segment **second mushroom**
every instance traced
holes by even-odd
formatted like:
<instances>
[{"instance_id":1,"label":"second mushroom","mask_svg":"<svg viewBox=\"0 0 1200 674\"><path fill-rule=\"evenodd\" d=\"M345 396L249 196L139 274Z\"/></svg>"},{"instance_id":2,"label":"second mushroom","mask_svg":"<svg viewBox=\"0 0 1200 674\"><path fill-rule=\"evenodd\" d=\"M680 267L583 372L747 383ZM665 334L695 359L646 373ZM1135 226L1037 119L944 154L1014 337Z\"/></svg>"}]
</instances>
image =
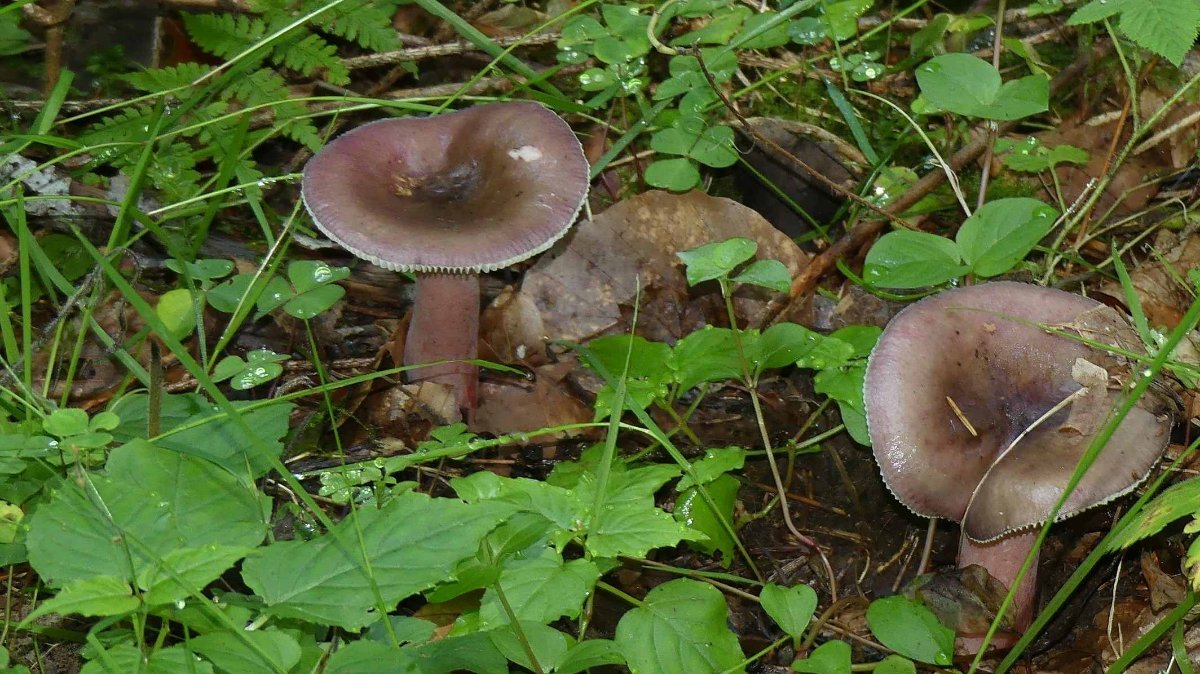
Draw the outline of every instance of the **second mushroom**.
<instances>
[{"instance_id":1,"label":"second mushroom","mask_svg":"<svg viewBox=\"0 0 1200 674\"><path fill-rule=\"evenodd\" d=\"M919 515L962 522L959 567L977 563L1009 588L1036 538L1037 528L1047 520L1079 461L1127 391L1132 365L1124 358L1039 326L1048 326L1093 342L1136 351L1139 343L1130 325L1112 309L1079 295L1021 283L995 282L943 292L907 307L890 322L870 358L865 381L865 400L870 436L884 481L897 498ZM1119 426L1058 514L1060 520L1128 493L1146 477L1166 445L1173 420L1166 399L1152 392L1144 395ZM1027 628L1034 610L1036 563L1015 592L1015 633ZM981 635L961 635L960 646L970 653L979 649ZM1012 643L1014 633L999 638L997 645Z\"/></svg>"},{"instance_id":2,"label":"second mushroom","mask_svg":"<svg viewBox=\"0 0 1200 674\"><path fill-rule=\"evenodd\" d=\"M475 406L477 371L468 361L476 357L480 303L478 274L501 269L544 251L567 232L587 195L590 170L577 137L561 118L536 102L510 102L475 107L432 117L386 119L361 126L332 141L305 165L302 186L303 201L319 229L353 254L388 269L415 273L418 287L404 349L404 365L451 361L410 370L409 381L431 381L451 386L463 417L470 419Z\"/></svg>"}]
</instances>

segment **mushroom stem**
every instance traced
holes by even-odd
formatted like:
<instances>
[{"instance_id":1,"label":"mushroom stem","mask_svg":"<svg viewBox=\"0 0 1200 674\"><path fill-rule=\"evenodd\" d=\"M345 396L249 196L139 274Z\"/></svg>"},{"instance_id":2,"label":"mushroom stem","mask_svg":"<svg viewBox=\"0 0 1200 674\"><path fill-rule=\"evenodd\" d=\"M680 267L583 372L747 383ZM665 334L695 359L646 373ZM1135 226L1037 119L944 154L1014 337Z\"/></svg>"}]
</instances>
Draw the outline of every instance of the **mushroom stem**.
<instances>
[{"instance_id":1,"label":"mushroom stem","mask_svg":"<svg viewBox=\"0 0 1200 674\"><path fill-rule=\"evenodd\" d=\"M1008 535L992 542L984 543L973 541L964 534L961 538L958 559L959 568L975 564L982 566L995 578L1010 588L1026 557L1035 544L1038 532L1037 528ZM1033 565L1022 579L1012 601L1012 609L1015 625L1015 632L998 631L990 644L993 648L1004 649L1011 647L1032 621L1036 588L1037 560L1035 556ZM984 635L965 635L959 637L959 642L968 653L976 653L982 645Z\"/></svg>"},{"instance_id":2,"label":"mushroom stem","mask_svg":"<svg viewBox=\"0 0 1200 674\"><path fill-rule=\"evenodd\" d=\"M418 273L415 298L404 348L404 364L409 365L448 360L471 360L477 357L480 305L479 281L478 274ZM429 381L449 386L453 389L458 408L467 422L471 423L475 406L477 382L477 367L471 363L453 362L412 369L407 374L408 381L414 383Z\"/></svg>"}]
</instances>

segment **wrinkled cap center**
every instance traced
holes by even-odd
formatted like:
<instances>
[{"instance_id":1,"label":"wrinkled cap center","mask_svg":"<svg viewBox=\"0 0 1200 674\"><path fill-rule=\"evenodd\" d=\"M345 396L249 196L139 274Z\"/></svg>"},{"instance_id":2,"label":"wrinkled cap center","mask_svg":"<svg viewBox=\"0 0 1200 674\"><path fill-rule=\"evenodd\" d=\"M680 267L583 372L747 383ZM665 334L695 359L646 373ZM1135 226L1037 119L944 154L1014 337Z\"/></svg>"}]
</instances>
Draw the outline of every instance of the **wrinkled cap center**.
<instances>
[{"instance_id":1,"label":"wrinkled cap center","mask_svg":"<svg viewBox=\"0 0 1200 674\"><path fill-rule=\"evenodd\" d=\"M398 168L392 182L393 192L397 197L435 204L452 203L471 199L479 190L484 181L478 162L472 158L467 161L453 164L435 172L423 175L416 175L406 172L402 166Z\"/></svg>"}]
</instances>

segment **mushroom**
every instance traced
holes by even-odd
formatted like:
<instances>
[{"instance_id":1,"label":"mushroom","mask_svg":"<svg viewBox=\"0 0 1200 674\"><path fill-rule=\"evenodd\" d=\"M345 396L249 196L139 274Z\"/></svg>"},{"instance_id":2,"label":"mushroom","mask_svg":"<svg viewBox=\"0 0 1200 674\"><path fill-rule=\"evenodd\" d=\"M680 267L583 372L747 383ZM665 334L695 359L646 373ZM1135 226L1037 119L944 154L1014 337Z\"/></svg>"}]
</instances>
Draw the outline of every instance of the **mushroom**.
<instances>
[{"instance_id":1,"label":"mushroom","mask_svg":"<svg viewBox=\"0 0 1200 674\"><path fill-rule=\"evenodd\" d=\"M388 119L365 124L335 139L309 161L303 171L302 198L317 227L334 241L357 256L387 269L415 273L417 286L403 357L405 365L453 360L408 371L410 382L432 381L452 386L459 409L469 421L475 406L477 367L464 361L476 358L480 304L478 275L514 264L547 249L568 231L584 201L589 185L589 167L578 139L564 120L538 103L508 102L475 107L433 117Z\"/></svg>"},{"instance_id":2,"label":"mushroom","mask_svg":"<svg viewBox=\"0 0 1200 674\"><path fill-rule=\"evenodd\" d=\"M942 292L905 308L887 326L868 361L864 393L869 432L884 481L898 500L919 515L962 522L959 567L977 563L1009 588L1080 459L1125 393L1121 385L1130 376L1130 364L1124 358L1033 325L1051 325L1096 342L1135 351L1139 342L1130 325L1112 309L1083 296L1022 283L994 282ZM1165 447L1173 420L1165 399L1153 392L1145 394L1116 430L1055 518L1061 520L1124 495L1144 480ZM1005 634L992 643L1008 647L1031 622L1034 606L1036 563L1015 592L1013 621L1017 632ZM983 644L980 635L960 635L962 649L973 654Z\"/></svg>"}]
</instances>

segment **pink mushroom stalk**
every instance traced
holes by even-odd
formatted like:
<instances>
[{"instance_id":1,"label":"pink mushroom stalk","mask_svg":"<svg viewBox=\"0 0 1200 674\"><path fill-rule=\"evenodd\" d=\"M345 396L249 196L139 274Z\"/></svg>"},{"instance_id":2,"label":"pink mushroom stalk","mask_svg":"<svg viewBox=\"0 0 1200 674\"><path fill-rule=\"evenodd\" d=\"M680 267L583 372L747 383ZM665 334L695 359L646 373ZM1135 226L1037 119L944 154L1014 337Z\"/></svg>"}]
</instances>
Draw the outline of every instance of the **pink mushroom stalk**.
<instances>
[{"instance_id":1,"label":"pink mushroom stalk","mask_svg":"<svg viewBox=\"0 0 1200 674\"><path fill-rule=\"evenodd\" d=\"M418 284L404 349L404 365L452 361L409 370L411 382L433 381L453 388L459 410L468 421L474 415L477 367L464 361L476 358L480 307L478 274L504 268L544 251L567 232L587 196L590 170L579 140L561 118L537 102L510 102L475 107L434 117L387 119L363 125L332 141L305 165L301 196L318 229L355 255L387 269L415 273Z\"/></svg>"},{"instance_id":2,"label":"pink mushroom stalk","mask_svg":"<svg viewBox=\"0 0 1200 674\"><path fill-rule=\"evenodd\" d=\"M962 522L959 567L977 563L1009 587L1083 454L1108 420L1109 411L1126 395L1123 384L1132 374L1127 360L1065 336L1052 334L1031 324L1055 326L1097 342L1136 351L1140 344L1130 325L1112 309L1082 296L1022 283L994 282L942 292L907 307L889 323L868 362L864 392L870 436L883 479L898 500L919 515ZM1166 446L1173 419L1166 400L1154 393L1143 396L1117 429L1058 514L1060 520L1124 495L1144 480ZM1015 592L1013 631L992 642L996 647L1009 647L1031 622L1035 606L1036 563ZM974 654L981 647L982 635L960 635L960 649Z\"/></svg>"}]
</instances>

